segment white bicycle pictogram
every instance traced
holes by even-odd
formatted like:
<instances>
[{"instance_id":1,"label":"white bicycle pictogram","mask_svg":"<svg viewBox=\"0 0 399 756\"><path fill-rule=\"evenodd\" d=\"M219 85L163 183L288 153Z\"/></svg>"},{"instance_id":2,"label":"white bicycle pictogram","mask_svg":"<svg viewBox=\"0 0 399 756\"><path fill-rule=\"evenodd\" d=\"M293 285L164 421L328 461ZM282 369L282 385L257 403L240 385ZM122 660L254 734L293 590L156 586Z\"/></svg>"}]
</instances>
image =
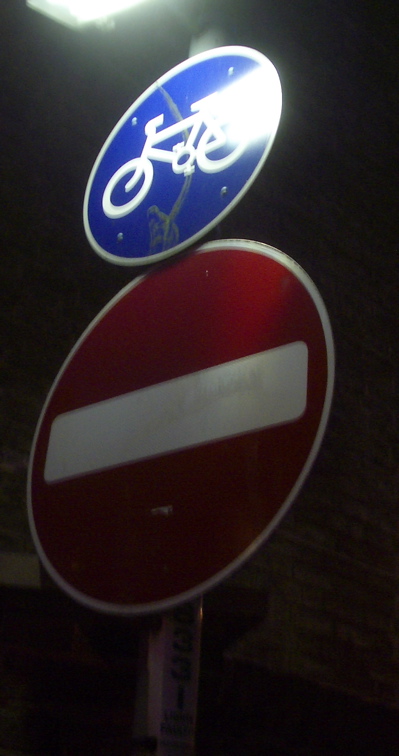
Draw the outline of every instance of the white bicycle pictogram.
<instances>
[{"instance_id":1,"label":"white bicycle pictogram","mask_svg":"<svg viewBox=\"0 0 399 756\"><path fill-rule=\"evenodd\" d=\"M105 188L102 200L103 211L108 218L115 219L126 216L139 206L148 193L152 185L154 174L153 160L171 164L174 173L189 176L194 172L196 166L205 173L213 173L220 172L230 167L241 157L248 145L248 140L245 136L244 129L240 131L239 140L234 140L232 150L221 157L213 159L207 156L224 147L229 148L229 139L223 128L231 122L231 112L227 112L222 116L214 114L220 111L218 92L214 92L191 105L192 114L170 126L157 130L164 123L164 114L161 113L147 122L144 130L146 139L141 155L126 162L112 175ZM125 192L130 194L128 201L121 204L113 204L112 195L118 184L131 174L124 186ZM181 133L187 134L186 140L177 142L171 149L155 147L160 143ZM139 189L132 198L131 193L138 185Z\"/></svg>"}]
</instances>

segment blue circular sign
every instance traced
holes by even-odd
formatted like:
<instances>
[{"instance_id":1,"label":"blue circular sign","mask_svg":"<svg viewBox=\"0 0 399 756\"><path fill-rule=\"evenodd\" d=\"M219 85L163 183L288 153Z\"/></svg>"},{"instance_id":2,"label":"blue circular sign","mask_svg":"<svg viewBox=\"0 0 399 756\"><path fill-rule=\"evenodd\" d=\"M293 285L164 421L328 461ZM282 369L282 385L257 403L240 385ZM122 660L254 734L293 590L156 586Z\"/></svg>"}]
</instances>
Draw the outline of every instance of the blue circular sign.
<instances>
[{"instance_id":1,"label":"blue circular sign","mask_svg":"<svg viewBox=\"0 0 399 756\"><path fill-rule=\"evenodd\" d=\"M116 125L99 153L90 175L84 199L84 225L89 242L96 252L109 261L124 265L141 265L163 259L194 243L216 225L238 203L259 172L271 148L280 120L282 99L280 81L275 67L263 54L250 48L234 46L213 49L197 55L178 65L158 80L137 99Z\"/></svg>"}]
</instances>

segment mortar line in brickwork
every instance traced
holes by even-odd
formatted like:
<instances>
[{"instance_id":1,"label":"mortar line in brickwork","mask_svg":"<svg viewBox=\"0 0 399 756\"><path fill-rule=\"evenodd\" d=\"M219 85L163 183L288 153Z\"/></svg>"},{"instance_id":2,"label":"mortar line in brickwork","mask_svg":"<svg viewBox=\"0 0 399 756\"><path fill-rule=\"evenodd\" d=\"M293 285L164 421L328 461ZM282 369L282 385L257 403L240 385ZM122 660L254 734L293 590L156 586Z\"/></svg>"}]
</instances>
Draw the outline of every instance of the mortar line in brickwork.
<instances>
[{"instance_id":1,"label":"mortar line in brickwork","mask_svg":"<svg viewBox=\"0 0 399 756\"><path fill-rule=\"evenodd\" d=\"M286 539L303 547L317 551L326 555L330 558L335 556L336 557L343 562L350 563L362 568L365 572L372 573L380 577L389 579L395 581L398 576L393 572L389 572L381 568L376 567L373 565L371 566L355 558L339 552L329 547L328 548L316 543L307 541L307 540L296 535L284 534Z\"/></svg>"}]
</instances>

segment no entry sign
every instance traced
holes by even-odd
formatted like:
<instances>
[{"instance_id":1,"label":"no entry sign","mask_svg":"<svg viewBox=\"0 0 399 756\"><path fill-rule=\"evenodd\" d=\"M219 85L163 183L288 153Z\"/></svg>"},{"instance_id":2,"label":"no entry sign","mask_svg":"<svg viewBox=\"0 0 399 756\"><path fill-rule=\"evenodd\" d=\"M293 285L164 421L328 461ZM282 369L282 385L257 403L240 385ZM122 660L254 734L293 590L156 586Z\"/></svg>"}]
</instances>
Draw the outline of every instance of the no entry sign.
<instances>
[{"instance_id":1,"label":"no entry sign","mask_svg":"<svg viewBox=\"0 0 399 756\"><path fill-rule=\"evenodd\" d=\"M312 281L295 262L275 249L254 242L228 241L207 245L138 279L118 294L90 325L65 362L53 386L39 421L30 458L28 493L30 524L39 555L54 579L76 599L96 609L118 613L133 614L165 609L206 591L242 564L266 538L295 498L319 449L332 399L334 363L332 335L325 307Z\"/></svg>"}]
</instances>

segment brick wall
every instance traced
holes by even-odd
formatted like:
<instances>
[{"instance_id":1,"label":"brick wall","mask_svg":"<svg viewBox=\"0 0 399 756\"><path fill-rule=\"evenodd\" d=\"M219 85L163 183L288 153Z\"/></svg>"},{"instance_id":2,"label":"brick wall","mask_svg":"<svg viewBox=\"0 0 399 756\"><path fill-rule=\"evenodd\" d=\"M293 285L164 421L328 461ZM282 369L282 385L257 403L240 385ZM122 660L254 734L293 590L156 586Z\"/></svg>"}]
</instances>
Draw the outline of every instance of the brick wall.
<instances>
[{"instance_id":1,"label":"brick wall","mask_svg":"<svg viewBox=\"0 0 399 756\"><path fill-rule=\"evenodd\" d=\"M244 224L249 235L254 225L260 237L291 254L311 274L328 307L335 339L337 367L333 408L325 440L312 472L290 513L258 555L234 579L237 584L267 586L270 607L262 623L228 652L237 661L250 661L276 672L293 673L355 694L363 699L398 706L398 544L399 533L398 484L398 261L396 200L398 195L395 162L398 152L395 140L397 105L392 99L392 90L383 86L392 55L393 28L372 27L372 17L353 9L342 13L340 29L330 28L336 36L334 64L330 50L315 49L322 42L309 42L306 51L296 39L298 68L287 77L289 96L281 128L269 162L267 187L257 194L258 203L239 208L233 221L234 233ZM283 77L286 60L281 52Z\"/></svg>"}]
</instances>

